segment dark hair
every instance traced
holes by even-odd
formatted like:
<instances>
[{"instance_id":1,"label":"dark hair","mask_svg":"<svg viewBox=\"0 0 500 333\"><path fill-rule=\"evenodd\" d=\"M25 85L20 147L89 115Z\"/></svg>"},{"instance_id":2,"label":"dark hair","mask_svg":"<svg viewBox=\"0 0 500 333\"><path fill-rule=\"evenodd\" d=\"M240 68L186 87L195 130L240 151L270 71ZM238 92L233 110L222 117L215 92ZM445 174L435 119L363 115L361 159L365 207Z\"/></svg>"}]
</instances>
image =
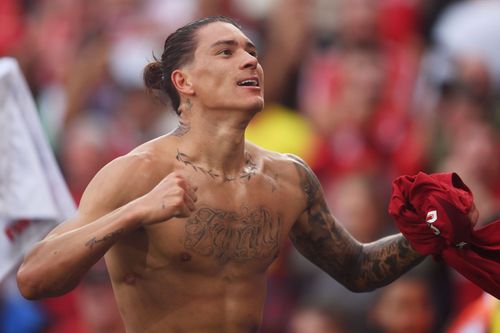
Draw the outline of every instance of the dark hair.
<instances>
[{"instance_id":1,"label":"dark hair","mask_svg":"<svg viewBox=\"0 0 500 333\"><path fill-rule=\"evenodd\" d=\"M144 70L143 75L144 82L149 91L158 90L167 94L176 113L179 114L180 97L176 89L171 80L171 75L173 71L192 61L197 44L195 33L201 27L216 22L224 22L229 23L240 29L240 25L231 18L223 16L211 16L194 21L178 29L173 33L168 36L165 42L163 53L160 60L154 57L155 61L147 64Z\"/></svg>"}]
</instances>

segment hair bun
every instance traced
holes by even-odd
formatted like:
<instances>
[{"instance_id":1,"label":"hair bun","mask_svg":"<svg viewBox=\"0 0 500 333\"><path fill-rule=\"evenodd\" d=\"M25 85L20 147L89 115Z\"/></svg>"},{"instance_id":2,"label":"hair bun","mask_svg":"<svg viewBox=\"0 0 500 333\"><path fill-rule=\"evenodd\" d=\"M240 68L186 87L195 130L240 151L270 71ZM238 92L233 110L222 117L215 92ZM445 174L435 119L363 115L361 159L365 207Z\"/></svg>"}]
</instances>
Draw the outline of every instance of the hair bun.
<instances>
[{"instance_id":1,"label":"hair bun","mask_svg":"<svg viewBox=\"0 0 500 333\"><path fill-rule=\"evenodd\" d=\"M151 90L162 90L163 86L163 72L161 62L157 61L153 61L146 65L144 69L143 76L144 83L147 88Z\"/></svg>"}]
</instances>

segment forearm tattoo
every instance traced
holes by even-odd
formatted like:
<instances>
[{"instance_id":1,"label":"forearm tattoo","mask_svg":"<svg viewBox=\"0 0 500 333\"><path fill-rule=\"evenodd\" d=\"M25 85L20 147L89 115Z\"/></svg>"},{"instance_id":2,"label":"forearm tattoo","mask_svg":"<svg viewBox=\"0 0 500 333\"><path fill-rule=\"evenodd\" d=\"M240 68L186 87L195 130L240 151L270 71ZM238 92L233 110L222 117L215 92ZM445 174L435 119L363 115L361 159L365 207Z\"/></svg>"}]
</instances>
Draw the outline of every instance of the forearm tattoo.
<instances>
[{"instance_id":1,"label":"forearm tattoo","mask_svg":"<svg viewBox=\"0 0 500 333\"><path fill-rule=\"evenodd\" d=\"M373 289L380 286L386 285L422 261L425 257L419 254L412 249L407 239L400 234L386 237L375 242L363 246L363 254L360 258L359 273L356 278L356 283L361 286L365 286L369 289Z\"/></svg>"},{"instance_id":2,"label":"forearm tattoo","mask_svg":"<svg viewBox=\"0 0 500 333\"><path fill-rule=\"evenodd\" d=\"M92 238L85 243L85 246L91 248L89 249L93 249L94 245L108 241L113 240L114 240L125 230L123 229L119 229L117 230L112 232L106 235L99 239L98 239L95 237Z\"/></svg>"},{"instance_id":3,"label":"forearm tattoo","mask_svg":"<svg viewBox=\"0 0 500 333\"><path fill-rule=\"evenodd\" d=\"M362 244L355 240L333 217L329 211L324 199L320 183L310 168L302 160L292 155L300 180L300 186L306 198L306 208L300 221L295 224L290 233L290 238L299 251L326 272L350 289L356 291L367 291L384 285L392 281L421 261L423 257L411 249L407 240L401 235L394 235L369 244Z\"/></svg>"}]
</instances>

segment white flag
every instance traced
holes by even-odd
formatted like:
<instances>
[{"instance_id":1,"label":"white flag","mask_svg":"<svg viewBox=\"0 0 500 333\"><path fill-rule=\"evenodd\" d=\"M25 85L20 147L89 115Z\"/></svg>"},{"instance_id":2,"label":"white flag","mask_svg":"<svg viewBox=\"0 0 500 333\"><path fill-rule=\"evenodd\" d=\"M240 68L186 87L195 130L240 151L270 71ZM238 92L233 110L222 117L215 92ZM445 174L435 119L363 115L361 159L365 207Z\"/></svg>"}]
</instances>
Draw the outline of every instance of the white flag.
<instances>
[{"instance_id":1,"label":"white flag","mask_svg":"<svg viewBox=\"0 0 500 333\"><path fill-rule=\"evenodd\" d=\"M50 146L43 132L33 99L16 60L12 58L0 58L0 281L18 264L26 252L32 247L34 243L42 238L59 223L73 215L75 211L75 206L57 164Z\"/></svg>"}]
</instances>

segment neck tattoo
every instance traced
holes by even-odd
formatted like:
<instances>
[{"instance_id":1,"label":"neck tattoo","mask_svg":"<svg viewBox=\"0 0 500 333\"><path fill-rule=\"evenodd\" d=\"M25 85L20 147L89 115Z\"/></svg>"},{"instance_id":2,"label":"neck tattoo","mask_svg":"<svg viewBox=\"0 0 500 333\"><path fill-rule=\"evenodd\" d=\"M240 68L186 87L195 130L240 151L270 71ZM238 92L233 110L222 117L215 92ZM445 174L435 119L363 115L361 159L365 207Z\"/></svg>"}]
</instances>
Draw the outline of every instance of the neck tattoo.
<instances>
[{"instance_id":1,"label":"neck tattoo","mask_svg":"<svg viewBox=\"0 0 500 333\"><path fill-rule=\"evenodd\" d=\"M248 181L256 174L257 168L255 163L249 153L245 153L245 166L241 172L237 176L233 176L224 174L220 174L216 172L211 169L207 169L197 165L193 164L190 160L189 156L177 150L176 159L180 162L187 166L191 167L195 172L200 172L214 180L221 179L225 182L236 181L234 180Z\"/></svg>"},{"instance_id":2,"label":"neck tattoo","mask_svg":"<svg viewBox=\"0 0 500 333\"><path fill-rule=\"evenodd\" d=\"M172 133L172 135L179 137L183 136L184 135L190 131L190 127L189 124L186 123L181 120L179 120L179 124L177 128ZM184 104L185 104L184 111L191 111L192 107L192 103L189 98L187 98Z\"/></svg>"},{"instance_id":3,"label":"neck tattoo","mask_svg":"<svg viewBox=\"0 0 500 333\"><path fill-rule=\"evenodd\" d=\"M180 137L184 135L190 131L190 127L189 124L184 123L181 119L178 126L172 133L172 135L175 136Z\"/></svg>"},{"instance_id":4,"label":"neck tattoo","mask_svg":"<svg viewBox=\"0 0 500 333\"><path fill-rule=\"evenodd\" d=\"M192 107L192 103L190 99L188 98L187 98L185 103L186 105L186 109L187 111L191 111Z\"/></svg>"}]
</instances>

